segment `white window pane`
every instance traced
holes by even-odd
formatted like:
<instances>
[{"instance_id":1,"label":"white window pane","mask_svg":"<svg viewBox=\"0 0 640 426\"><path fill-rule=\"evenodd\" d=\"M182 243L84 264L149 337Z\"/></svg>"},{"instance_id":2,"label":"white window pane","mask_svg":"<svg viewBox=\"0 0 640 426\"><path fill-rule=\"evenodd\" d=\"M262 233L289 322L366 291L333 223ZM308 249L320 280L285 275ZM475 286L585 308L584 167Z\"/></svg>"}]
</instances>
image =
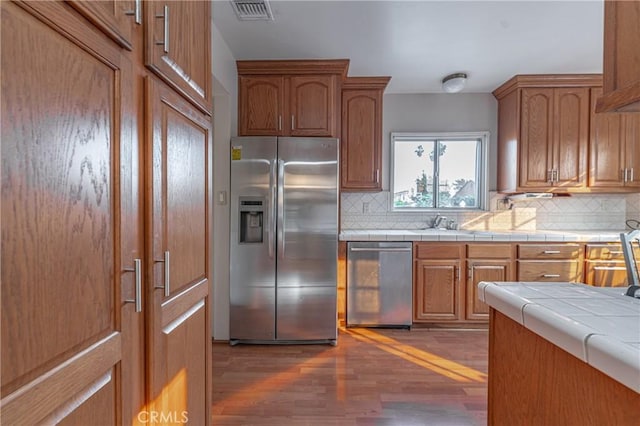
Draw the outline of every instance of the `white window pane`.
<instances>
[{"instance_id":1,"label":"white window pane","mask_svg":"<svg viewBox=\"0 0 640 426\"><path fill-rule=\"evenodd\" d=\"M434 166L433 157L434 141L423 140L425 141L397 141L395 145L394 158L394 208L434 208L433 190L434 186Z\"/></svg>"},{"instance_id":2,"label":"white window pane","mask_svg":"<svg viewBox=\"0 0 640 426\"><path fill-rule=\"evenodd\" d=\"M440 143L442 146L439 159L439 207L451 207L474 208L478 206L477 187L477 174L478 176L477 163L478 141L453 140Z\"/></svg>"}]
</instances>

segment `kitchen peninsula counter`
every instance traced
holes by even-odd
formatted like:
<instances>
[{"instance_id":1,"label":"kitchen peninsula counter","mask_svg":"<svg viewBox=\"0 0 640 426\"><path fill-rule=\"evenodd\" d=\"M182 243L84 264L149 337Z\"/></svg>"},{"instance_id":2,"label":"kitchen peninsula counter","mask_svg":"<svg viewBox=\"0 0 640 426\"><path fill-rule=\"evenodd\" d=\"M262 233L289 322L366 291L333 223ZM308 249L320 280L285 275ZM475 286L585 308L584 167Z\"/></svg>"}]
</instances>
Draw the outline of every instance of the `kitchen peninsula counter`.
<instances>
[{"instance_id":1,"label":"kitchen peninsula counter","mask_svg":"<svg viewBox=\"0 0 640 426\"><path fill-rule=\"evenodd\" d=\"M640 300L622 295L624 288L601 288L572 283L480 282L478 297L490 306L489 393L489 424L519 424L526 419L529 424L634 424L640 416Z\"/></svg>"},{"instance_id":2,"label":"kitchen peninsula counter","mask_svg":"<svg viewBox=\"0 0 640 426\"><path fill-rule=\"evenodd\" d=\"M600 231L585 231L581 230L571 231L540 230L534 231L503 231L481 230L457 230L423 229L406 230L402 229L375 230L371 229L364 229L360 230L343 230L338 237L342 241L410 241L491 242L612 242L619 242L620 232L608 230Z\"/></svg>"}]
</instances>

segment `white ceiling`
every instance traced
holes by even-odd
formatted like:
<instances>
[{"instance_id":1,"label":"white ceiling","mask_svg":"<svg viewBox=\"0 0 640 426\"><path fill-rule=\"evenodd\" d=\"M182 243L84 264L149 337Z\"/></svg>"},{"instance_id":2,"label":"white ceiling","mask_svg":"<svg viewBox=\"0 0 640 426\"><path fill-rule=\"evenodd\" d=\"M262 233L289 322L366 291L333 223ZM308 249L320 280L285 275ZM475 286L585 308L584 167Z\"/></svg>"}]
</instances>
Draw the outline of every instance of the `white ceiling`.
<instances>
[{"instance_id":1,"label":"white ceiling","mask_svg":"<svg viewBox=\"0 0 640 426\"><path fill-rule=\"evenodd\" d=\"M275 59L350 58L349 76L367 76L386 75L393 76L386 93L442 93L440 82L445 75L455 72L466 72L469 76L465 92L490 92L515 74L556 73L598 73L602 71L603 0L576 1L379 1L270 1L275 21L238 21L228 0L213 0L213 21L236 59Z\"/></svg>"}]
</instances>

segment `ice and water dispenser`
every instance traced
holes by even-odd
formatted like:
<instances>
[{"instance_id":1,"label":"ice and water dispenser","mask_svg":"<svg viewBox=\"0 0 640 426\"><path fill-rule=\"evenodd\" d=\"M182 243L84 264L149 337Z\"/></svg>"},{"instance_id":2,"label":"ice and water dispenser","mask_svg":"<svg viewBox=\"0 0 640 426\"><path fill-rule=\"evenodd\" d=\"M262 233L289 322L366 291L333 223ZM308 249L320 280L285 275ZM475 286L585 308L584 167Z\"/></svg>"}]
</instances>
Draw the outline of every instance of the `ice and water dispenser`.
<instances>
[{"instance_id":1,"label":"ice and water dispenser","mask_svg":"<svg viewBox=\"0 0 640 426\"><path fill-rule=\"evenodd\" d=\"M239 243L262 243L264 237L265 197L239 197L239 212L240 218L239 222L240 226L239 239Z\"/></svg>"}]
</instances>

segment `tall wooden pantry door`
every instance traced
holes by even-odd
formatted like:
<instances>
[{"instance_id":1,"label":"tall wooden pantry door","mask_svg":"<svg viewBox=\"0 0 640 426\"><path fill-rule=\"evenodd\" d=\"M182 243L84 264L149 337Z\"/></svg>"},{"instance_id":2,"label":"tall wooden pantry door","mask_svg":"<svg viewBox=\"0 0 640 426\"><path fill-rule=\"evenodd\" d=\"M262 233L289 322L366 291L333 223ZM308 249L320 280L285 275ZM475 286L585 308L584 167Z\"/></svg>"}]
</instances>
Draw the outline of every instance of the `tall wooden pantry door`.
<instances>
[{"instance_id":1,"label":"tall wooden pantry door","mask_svg":"<svg viewBox=\"0 0 640 426\"><path fill-rule=\"evenodd\" d=\"M209 423L209 386L211 374L208 298L208 211L209 185L207 181L209 166L208 156L211 138L211 124L209 116L205 115L172 90L148 76L146 101L148 134L147 171L147 245L150 249L147 281L149 285L148 330L150 397L154 411L171 414L179 419L188 419L190 424L204 425Z\"/></svg>"},{"instance_id":2,"label":"tall wooden pantry door","mask_svg":"<svg viewBox=\"0 0 640 426\"><path fill-rule=\"evenodd\" d=\"M131 152L123 156L120 147L126 137L134 137L121 119L121 111L131 108L131 64L124 59L118 47L62 2L18 3L3 1L1 30L2 204L1 292L2 296L1 395L0 423L8 425L47 424L114 424L120 422L121 401L132 398L123 363L135 354L123 351L122 319L127 297L135 292L134 264L123 265L120 205L124 198L133 198L133 193L120 192L120 169L131 175Z\"/></svg>"}]
</instances>

